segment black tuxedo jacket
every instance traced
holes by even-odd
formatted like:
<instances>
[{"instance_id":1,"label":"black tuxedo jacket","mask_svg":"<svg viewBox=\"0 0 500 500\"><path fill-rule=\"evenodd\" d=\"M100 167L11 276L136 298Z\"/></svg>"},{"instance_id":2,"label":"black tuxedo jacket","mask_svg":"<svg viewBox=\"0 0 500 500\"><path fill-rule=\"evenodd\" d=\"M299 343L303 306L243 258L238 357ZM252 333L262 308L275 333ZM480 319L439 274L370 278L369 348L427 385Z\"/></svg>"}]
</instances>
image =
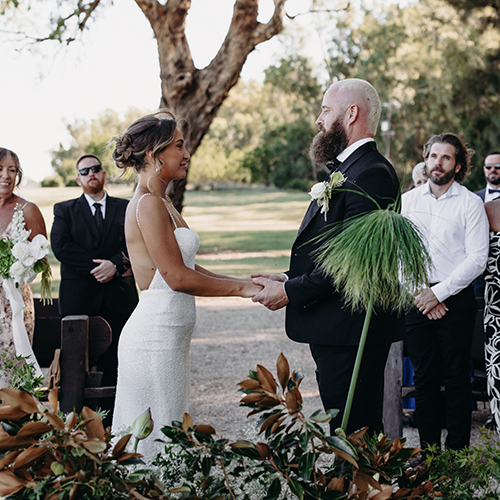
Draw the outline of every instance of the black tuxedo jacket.
<instances>
[{"instance_id":1,"label":"black tuxedo jacket","mask_svg":"<svg viewBox=\"0 0 500 500\"><path fill-rule=\"evenodd\" d=\"M108 196L106 202L106 214L101 238L99 235L95 221L88 203L83 195L79 198L66 201L54 205L54 219L51 231L51 245L54 254L61 264L61 280L59 296L59 307L61 315L85 314L91 316L98 315L102 304L115 313L131 314L138 302L138 297L125 242L124 227L125 213L128 200ZM112 261L117 269L117 274L108 283L99 283L89 272L98 265L92 259L104 259Z\"/></svg>"},{"instance_id":2,"label":"black tuxedo jacket","mask_svg":"<svg viewBox=\"0 0 500 500\"><path fill-rule=\"evenodd\" d=\"M384 208L398 197L399 182L393 167L377 150L374 142L368 142L360 147L343 162L339 169L348 179L341 188L333 191L326 222L316 202L312 201L303 220L292 248L290 269L287 273L289 279L285 284L285 289L289 299L286 312L286 332L291 339L300 342L327 345L357 345L360 339L365 313L353 311L345 306L340 295L332 286L331 281L318 269L312 254L321 243L312 240L330 228L332 224L347 220L366 213L377 207L361 190L374 198ZM374 310L366 344L381 344L390 343L404 338L404 314L386 313Z\"/></svg>"},{"instance_id":3,"label":"black tuxedo jacket","mask_svg":"<svg viewBox=\"0 0 500 500\"><path fill-rule=\"evenodd\" d=\"M485 200L486 188L482 188L484 189L475 192L483 201L484 202Z\"/></svg>"}]
</instances>

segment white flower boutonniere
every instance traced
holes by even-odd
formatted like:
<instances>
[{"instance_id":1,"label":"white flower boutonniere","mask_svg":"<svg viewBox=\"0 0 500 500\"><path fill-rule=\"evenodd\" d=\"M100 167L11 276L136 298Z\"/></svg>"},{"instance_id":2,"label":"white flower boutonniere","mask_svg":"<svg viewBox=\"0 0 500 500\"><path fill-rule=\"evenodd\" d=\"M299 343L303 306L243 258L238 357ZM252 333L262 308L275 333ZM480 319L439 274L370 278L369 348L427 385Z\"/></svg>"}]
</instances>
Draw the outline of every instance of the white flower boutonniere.
<instances>
[{"instance_id":1,"label":"white flower boutonniere","mask_svg":"<svg viewBox=\"0 0 500 500\"><path fill-rule=\"evenodd\" d=\"M316 201L318 205L321 209L321 213L323 213L326 221L327 219L327 213L329 209L329 202L331 198L333 190L343 185L347 179L341 172L336 172L331 175L330 180L314 184L309 193L311 199Z\"/></svg>"}]
</instances>

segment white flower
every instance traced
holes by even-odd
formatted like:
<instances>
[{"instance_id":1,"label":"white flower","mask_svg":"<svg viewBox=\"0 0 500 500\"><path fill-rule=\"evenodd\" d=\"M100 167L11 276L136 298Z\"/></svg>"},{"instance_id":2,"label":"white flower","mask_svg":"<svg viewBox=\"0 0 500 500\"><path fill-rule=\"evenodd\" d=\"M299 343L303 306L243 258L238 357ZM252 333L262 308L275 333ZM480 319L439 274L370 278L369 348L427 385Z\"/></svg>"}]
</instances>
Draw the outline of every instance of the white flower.
<instances>
[{"instance_id":1,"label":"white flower","mask_svg":"<svg viewBox=\"0 0 500 500\"><path fill-rule=\"evenodd\" d=\"M45 257L49 252L48 245L48 241L46 237L41 234L37 234L29 244L29 248L32 255L35 261L37 261Z\"/></svg>"},{"instance_id":2,"label":"white flower","mask_svg":"<svg viewBox=\"0 0 500 500\"><path fill-rule=\"evenodd\" d=\"M15 244L12 249L12 255L17 259L22 262L23 266L31 266L34 264L35 260L31 252L30 246L28 242L22 241Z\"/></svg>"},{"instance_id":3,"label":"white flower","mask_svg":"<svg viewBox=\"0 0 500 500\"><path fill-rule=\"evenodd\" d=\"M309 193L310 197L311 196L312 200L317 200L321 198L324 194L326 189L326 185L324 182L320 182L313 185Z\"/></svg>"},{"instance_id":4,"label":"white flower","mask_svg":"<svg viewBox=\"0 0 500 500\"><path fill-rule=\"evenodd\" d=\"M321 209L320 213L324 214L325 222L327 219L327 213L329 209L329 202L331 198L333 190L343 185L346 180L347 180L341 172L336 172L330 175L330 180L313 185L309 193L311 199L316 201L318 205Z\"/></svg>"},{"instance_id":5,"label":"white flower","mask_svg":"<svg viewBox=\"0 0 500 500\"><path fill-rule=\"evenodd\" d=\"M17 283L22 282L22 279L24 274L26 270L25 266L20 261L16 261L10 268L9 273L12 279Z\"/></svg>"}]
</instances>

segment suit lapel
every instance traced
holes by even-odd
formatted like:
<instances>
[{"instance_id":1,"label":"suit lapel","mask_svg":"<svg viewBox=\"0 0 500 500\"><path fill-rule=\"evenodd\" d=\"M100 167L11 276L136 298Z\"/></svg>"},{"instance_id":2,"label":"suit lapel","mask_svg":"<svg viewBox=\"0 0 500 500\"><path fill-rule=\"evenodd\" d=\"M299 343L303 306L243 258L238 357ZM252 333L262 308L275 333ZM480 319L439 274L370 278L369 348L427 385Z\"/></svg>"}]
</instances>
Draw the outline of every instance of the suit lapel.
<instances>
[{"instance_id":1,"label":"suit lapel","mask_svg":"<svg viewBox=\"0 0 500 500\"><path fill-rule=\"evenodd\" d=\"M96 240L99 238L99 234L96 225L95 221L88 203L84 195L77 199L77 205L83 219L87 225L91 232L93 236Z\"/></svg>"},{"instance_id":2,"label":"suit lapel","mask_svg":"<svg viewBox=\"0 0 500 500\"><path fill-rule=\"evenodd\" d=\"M370 151L376 150L375 142L370 141L357 149L344 161L336 171L341 172L348 180L348 171L357 160ZM312 200L310 204L297 233L297 239L304 230L318 213L320 209L316 201Z\"/></svg>"}]
</instances>

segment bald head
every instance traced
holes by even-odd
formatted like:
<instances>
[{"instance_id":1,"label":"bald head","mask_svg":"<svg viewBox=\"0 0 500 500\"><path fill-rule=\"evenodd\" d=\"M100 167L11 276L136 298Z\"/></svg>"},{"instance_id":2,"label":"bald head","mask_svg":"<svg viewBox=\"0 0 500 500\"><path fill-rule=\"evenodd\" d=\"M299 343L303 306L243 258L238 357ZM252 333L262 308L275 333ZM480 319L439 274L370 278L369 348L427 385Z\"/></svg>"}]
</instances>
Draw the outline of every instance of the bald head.
<instances>
[{"instance_id":1,"label":"bald head","mask_svg":"<svg viewBox=\"0 0 500 500\"><path fill-rule=\"evenodd\" d=\"M376 132L381 113L381 103L377 92L371 84L364 80L358 79L346 79L331 85L325 94L322 106L322 112L316 123L322 131L328 130L334 121L341 118L349 140L349 144L366 137L374 137Z\"/></svg>"}]
</instances>

